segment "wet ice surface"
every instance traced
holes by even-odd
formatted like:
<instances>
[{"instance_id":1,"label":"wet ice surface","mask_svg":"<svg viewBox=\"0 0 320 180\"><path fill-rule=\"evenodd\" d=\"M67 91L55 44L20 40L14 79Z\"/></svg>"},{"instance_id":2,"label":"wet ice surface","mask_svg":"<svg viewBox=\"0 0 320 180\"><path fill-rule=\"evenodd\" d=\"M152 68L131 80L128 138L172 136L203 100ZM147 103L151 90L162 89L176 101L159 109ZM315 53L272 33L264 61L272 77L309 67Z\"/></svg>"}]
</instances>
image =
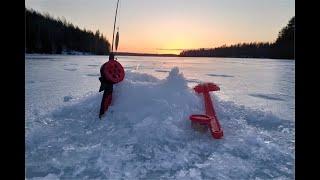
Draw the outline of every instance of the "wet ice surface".
<instances>
[{"instance_id":1,"label":"wet ice surface","mask_svg":"<svg viewBox=\"0 0 320 180\"><path fill-rule=\"evenodd\" d=\"M127 57L117 57L126 69L126 80L114 86L113 103L103 120L97 118L102 94L98 93L99 85L98 75L100 66L109 58L102 56L60 56L26 55L26 179L293 179L294 175L294 76L295 65L293 61L258 59L194 58ZM194 93L191 88L199 82L216 82L222 90L211 95L225 136L222 140L213 140L209 133L202 134L191 129L188 115L204 113L202 98ZM73 71L64 69L78 69Z\"/></svg>"}]
</instances>

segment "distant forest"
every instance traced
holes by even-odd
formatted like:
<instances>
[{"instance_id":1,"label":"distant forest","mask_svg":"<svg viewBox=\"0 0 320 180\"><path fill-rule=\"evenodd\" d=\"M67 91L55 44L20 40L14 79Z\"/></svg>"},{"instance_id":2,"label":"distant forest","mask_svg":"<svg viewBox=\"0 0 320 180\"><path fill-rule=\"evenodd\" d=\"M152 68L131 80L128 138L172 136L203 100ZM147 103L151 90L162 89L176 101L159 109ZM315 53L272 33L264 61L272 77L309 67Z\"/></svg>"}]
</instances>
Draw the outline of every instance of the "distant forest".
<instances>
[{"instance_id":1,"label":"distant forest","mask_svg":"<svg viewBox=\"0 0 320 180\"><path fill-rule=\"evenodd\" d=\"M82 30L72 24L68 22L64 19L55 19L48 14L43 15L33 10L25 9L25 14L26 44L26 53L36 53L59 54L65 53L68 54L74 52L82 52L84 53L102 55L109 54L110 50L110 44L103 35L98 30L94 33L88 30Z\"/></svg>"},{"instance_id":2,"label":"distant forest","mask_svg":"<svg viewBox=\"0 0 320 180\"><path fill-rule=\"evenodd\" d=\"M251 43L245 43L228 46L223 46L215 48L204 49L204 48L192 50L185 50L181 52L179 56L198 57L228 57L251 58L261 58L284 59L294 59L294 39L295 21L295 17L292 17L288 24L283 28L281 30L278 35L277 39L272 43L257 42Z\"/></svg>"}]
</instances>

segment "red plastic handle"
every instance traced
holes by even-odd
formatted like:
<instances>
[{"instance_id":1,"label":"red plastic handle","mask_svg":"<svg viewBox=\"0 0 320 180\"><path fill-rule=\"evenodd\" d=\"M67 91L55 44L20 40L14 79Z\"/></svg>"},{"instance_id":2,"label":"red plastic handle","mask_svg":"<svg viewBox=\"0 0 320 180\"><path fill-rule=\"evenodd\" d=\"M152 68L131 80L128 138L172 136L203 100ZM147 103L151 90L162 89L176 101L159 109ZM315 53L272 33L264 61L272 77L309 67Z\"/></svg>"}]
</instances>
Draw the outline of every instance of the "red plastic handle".
<instances>
[{"instance_id":1,"label":"red plastic handle","mask_svg":"<svg viewBox=\"0 0 320 180\"><path fill-rule=\"evenodd\" d=\"M212 118L206 115L196 114L195 115L191 115L189 118L191 121L201 123L199 124L204 124L209 125Z\"/></svg>"},{"instance_id":2,"label":"red plastic handle","mask_svg":"<svg viewBox=\"0 0 320 180\"><path fill-rule=\"evenodd\" d=\"M212 136L216 139L218 139L222 138L223 134L223 132L220 125L218 120L217 119L215 115L212 118L211 122L210 120L210 125L209 125L211 132Z\"/></svg>"}]
</instances>

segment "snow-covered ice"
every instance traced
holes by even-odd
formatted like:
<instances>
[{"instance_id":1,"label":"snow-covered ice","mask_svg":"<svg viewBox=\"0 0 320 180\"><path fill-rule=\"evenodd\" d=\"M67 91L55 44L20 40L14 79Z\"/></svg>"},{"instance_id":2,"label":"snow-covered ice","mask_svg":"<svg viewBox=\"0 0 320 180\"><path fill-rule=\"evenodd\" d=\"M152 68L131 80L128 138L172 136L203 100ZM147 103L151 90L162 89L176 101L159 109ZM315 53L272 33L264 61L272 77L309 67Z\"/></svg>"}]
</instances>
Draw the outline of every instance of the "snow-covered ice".
<instances>
[{"instance_id":1,"label":"snow-covered ice","mask_svg":"<svg viewBox=\"0 0 320 180\"><path fill-rule=\"evenodd\" d=\"M106 115L100 121L98 115L102 93L98 93L99 83L99 68L108 57L102 56L72 56L26 55L26 179L42 179L294 179L294 144L295 140L294 117L294 62L277 60L209 58L170 58L148 57L118 57L125 68L126 74L125 80L114 86L113 101ZM203 134L192 129L188 117L192 114L202 114L204 110L202 96L195 94L191 88L199 82L216 82L222 90L211 94L221 124L224 131L224 137L220 140L213 140L209 132Z\"/></svg>"}]
</instances>

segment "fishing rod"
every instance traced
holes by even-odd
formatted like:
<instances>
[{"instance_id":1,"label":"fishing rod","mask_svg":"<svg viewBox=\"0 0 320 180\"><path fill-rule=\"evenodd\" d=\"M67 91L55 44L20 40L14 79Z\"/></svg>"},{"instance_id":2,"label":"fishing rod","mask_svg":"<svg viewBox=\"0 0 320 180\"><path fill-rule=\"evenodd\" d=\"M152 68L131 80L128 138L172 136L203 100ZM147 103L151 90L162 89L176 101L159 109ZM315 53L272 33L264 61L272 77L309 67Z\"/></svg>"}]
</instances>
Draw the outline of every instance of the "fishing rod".
<instances>
[{"instance_id":1,"label":"fishing rod","mask_svg":"<svg viewBox=\"0 0 320 180\"><path fill-rule=\"evenodd\" d=\"M119 0L117 0L117 3L115 16L114 21L113 32L112 43L112 47L111 52L113 52L114 37L115 28L117 16L118 8ZM116 42L116 50L117 48L119 37L119 33L117 33Z\"/></svg>"},{"instance_id":2,"label":"fishing rod","mask_svg":"<svg viewBox=\"0 0 320 180\"><path fill-rule=\"evenodd\" d=\"M112 42L112 46L111 51L109 55L109 61L103 64L100 70L101 77L99 79L101 83L100 87L99 92L104 91L100 107L99 118L101 119L102 117L108 109L111 103L112 99L113 85L120 82L124 79L125 73L123 66L118 62L116 58L114 58L113 48L114 42L114 35L117 17L119 1L121 0L117 0L117 3L115 16L113 30ZM116 51L117 51L119 39L119 26L115 41L115 47Z\"/></svg>"}]
</instances>

